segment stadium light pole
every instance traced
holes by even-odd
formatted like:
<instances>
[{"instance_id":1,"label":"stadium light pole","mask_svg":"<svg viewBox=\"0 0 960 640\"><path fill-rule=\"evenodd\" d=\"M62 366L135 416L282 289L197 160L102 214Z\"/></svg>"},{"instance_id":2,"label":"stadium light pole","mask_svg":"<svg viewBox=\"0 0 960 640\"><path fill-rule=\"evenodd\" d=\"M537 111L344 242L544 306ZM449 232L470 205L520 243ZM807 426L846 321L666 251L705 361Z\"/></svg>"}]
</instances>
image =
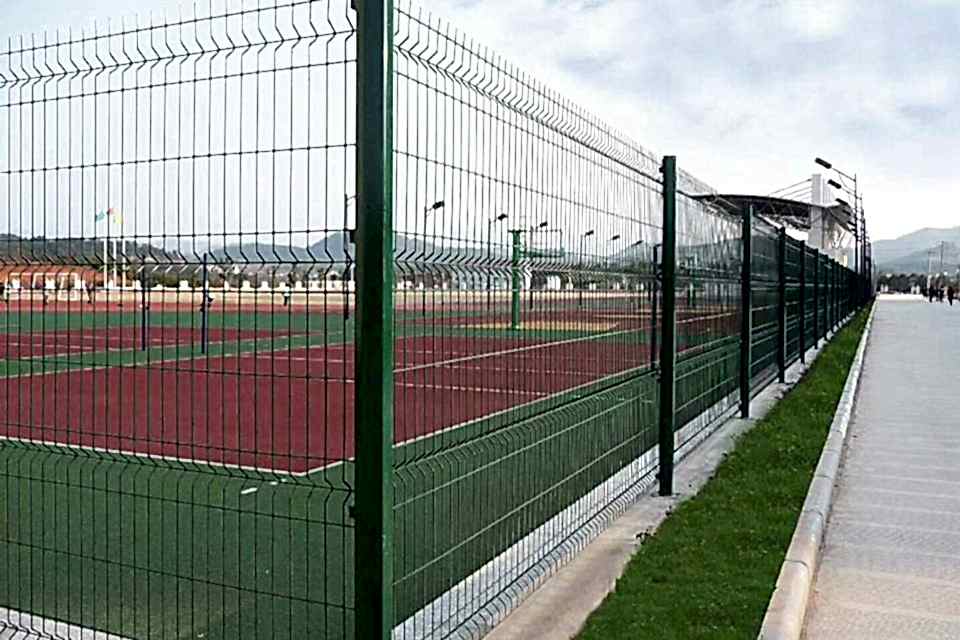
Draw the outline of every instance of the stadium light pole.
<instances>
[{"instance_id":1,"label":"stadium light pole","mask_svg":"<svg viewBox=\"0 0 960 640\"><path fill-rule=\"evenodd\" d=\"M424 208L424 236L426 237L427 216L445 207L445 200L439 200ZM422 293L422 314L426 316L426 283L424 278Z\"/></svg>"},{"instance_id":2,"label":"stadium light pole","mask_svg":"<svg viewBox=\"0 0 960 640\"><path fill-rule=\"evenodd\" d=\"M492 260L492 228L495 223L505 220L509 216L505 213L502 213L494 218L489 219L487 225L488 229L488 260ZM487 283L487 298L488 308L491 304L492 300L492 272L488 270Z\"/></svg>"},{"instance_id":3,"label":"stadium light pole","mask_svg":"<svg viewBox=\"0 0 960 640\"><path fill-rule=\"evenodd\" d=\"M582 234L580 238L579 249L579 259L581 271L582 272L584 265L584 252L583 254L584 243L587 238L595 234L595 229L590 229ZM578 305L581 309L583 305L583 288L586 283L582 280L579 288Z\"/></svg>"},{"instance_id":4,"label":"stadium light pole","mask_svg":"<svg viewBox=\"0 0 960 640\"><path fill-rule=\"evenodd\" d=\"M637 285L638 299L638 311L642 309L643 294L642 283L638 277ZM631 244L627 249L632 249L640 246L644 244L643 239L639 239ZM631 258L634 256L630 256Z\"/></svg>"},{"instance_id":5,"label":"stadium light pole","mask_svg":"<svg viewBox=\"0 0 960 640\"><path fill-rule=\"evenodd\" d=\"M533 276L533 272L531 267L531 280L528 292L528 308L531 312L534 307L534 297ZM528 234L531 234L540 230L546 229L549 225L548 221L541 221L540 223L528 230ZM525 246L523 250L525 254L530 254L527 247Z\"/></svg>"},{"instance_id":6,"label":"stadium light pole","mask_svg":"<svg viewBox=\"0 0 960 640\"><path fill-rule=\"evenodd\" d=\"M861 196L859 191L857 174L849 174L836 167L830 162L820 157L815 157L814 162L825 169L834 171L842 180L838 181L828 180L828 184L832 186L839 184L839 188L850 194L850 190L843 183L843 177L853 183L853 202L855 254L854 269L856 273L860 274L862 279L866 279L866 244L865 221ZM864 286L863 294L865 299L866 290Z\"/></svg>"},{"instance_id":7,"label":"stadium light pole","mask_svg":"<svg viewBox=\"0 0 960 640\"><path fill-rule=\"evenodd\" d=\"M621 238L621 234L615 234L610 238L608 242L615 242ZM608 252L605 256L605 266L609 267L610 263L610 255Z\"/></svg>"}]
</instances>

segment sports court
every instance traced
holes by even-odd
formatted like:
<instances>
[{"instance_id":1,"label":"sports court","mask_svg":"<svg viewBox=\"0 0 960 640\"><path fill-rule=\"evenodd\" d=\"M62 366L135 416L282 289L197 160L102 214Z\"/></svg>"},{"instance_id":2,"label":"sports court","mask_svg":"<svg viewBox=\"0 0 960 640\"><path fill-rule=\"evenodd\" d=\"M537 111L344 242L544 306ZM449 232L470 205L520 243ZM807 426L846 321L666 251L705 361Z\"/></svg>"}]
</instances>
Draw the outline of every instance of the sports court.
<instances>
[{"instance_id":1,"label":"sports court","mask_svg":"<svg viewBox=\"0 0 960 640\"><path fill-rule=\"evenodd\" d=\"M260 625L278 637L301 637L296 629L327 627L332 638L349 628L350 538L345 528L351 497L355 394L353 329L341 309L232 304L212 305L205 320L193 303L152 305L147 314L134 303L88 307L71 303L9 305L2 324L0 402L6 446L0 459L8 477L0 496L9 513L30 513L32 504L46 504L42 523L20 518L4 558L9 572L7 601L12 609L132 636L163 637L163 629L184 627L175 617L191 611L190 628L211 637L231 638L242 625ZM438 309L399 308L395 342L395 436L399 467L429 458L451 487L424 503L423 478L409 477L399 488L398 522L410 567L427 561L435 548L463 545L482 525L463 515L449 531L425 535L418 523L459 510L456 494L498 495L505 506L521 494L495 485L478 469L463 476L466 452L472 447L475 465L506 452L518 435L497 435L502 428L524 423L531 434L554 430L558 410L566 420L601 412L605 397L615 404L625 375L647 366L649 315L636 311L636 299L625 298L600 309L569 309L565 301L527 311L521 331L505 330L504 310L460 303L441 316ZM399 605L408 615L445 588L442 575L435 569L420 573ZM32 535L33 526L60 531L61 539L45 542ZM163 568L163 555L191 563L169 572ZM491 533L482 546L497 549L505 542ZM450 556L463 566L455 574L470 572L470 559ZM312 540L308 558L293 540ZM70 579L52 581L50 572L62 572ZM124 550L111 561L121 538Z\"/></svg>"}]
</instances>

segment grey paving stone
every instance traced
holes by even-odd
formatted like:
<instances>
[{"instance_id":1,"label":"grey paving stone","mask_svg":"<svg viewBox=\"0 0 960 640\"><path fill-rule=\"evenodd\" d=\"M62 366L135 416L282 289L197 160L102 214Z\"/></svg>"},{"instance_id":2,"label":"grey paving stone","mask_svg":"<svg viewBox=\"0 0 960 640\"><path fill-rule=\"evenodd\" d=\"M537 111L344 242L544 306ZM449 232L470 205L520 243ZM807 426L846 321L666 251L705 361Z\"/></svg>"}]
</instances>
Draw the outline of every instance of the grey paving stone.
<instances>
[{"instance_id":1,"label":"grey paving stone","mask_svg":"<svg viewBox=\"0 0 960 640\"><path fill-rule=\"evenodd\" d=\"M849 437L805 629L807 640L960 639L960 308L922 302L881 302L877 307Z\"/></svg>"}]
</instances>

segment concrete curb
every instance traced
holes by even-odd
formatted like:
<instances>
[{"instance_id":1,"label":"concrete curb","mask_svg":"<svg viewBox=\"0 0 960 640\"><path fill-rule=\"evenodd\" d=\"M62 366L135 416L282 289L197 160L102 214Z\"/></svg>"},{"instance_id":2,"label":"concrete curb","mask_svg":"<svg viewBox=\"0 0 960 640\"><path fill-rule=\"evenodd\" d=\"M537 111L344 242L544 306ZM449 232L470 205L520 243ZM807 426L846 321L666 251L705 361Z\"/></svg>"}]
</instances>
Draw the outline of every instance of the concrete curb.
<instances>
[{"instance_id":1,"label":"concrete curb","mask_svg":"<svg viewBox=\"0 0 960 640\"><path fill-rule=\"evenodd\" d=\"M800 640L810 593L820 557L822 543L834 495L834 491L863 364L864 356L876 307L874 302L836 410L833 421L799 518L758 636L758 640Z\"/></svg>"}]
</instances>

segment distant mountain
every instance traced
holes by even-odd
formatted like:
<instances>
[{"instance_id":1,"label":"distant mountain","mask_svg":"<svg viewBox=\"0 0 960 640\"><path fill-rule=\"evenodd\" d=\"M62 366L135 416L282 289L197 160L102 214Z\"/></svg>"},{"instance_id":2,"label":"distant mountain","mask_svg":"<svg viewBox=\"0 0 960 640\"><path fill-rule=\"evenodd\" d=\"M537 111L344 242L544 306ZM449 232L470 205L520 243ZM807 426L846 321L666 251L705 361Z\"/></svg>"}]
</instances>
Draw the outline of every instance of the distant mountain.
<instances>
[{"instance_id":1,"label":"distant mountain","mask_svg":"<svg viewBox=\"0 0 960 640\"><path fill-rule=\"evenodd\" d=\"M3 233L0 237L0 264L53 264L67 266L98 266L104 263L104 247L103 240L97 239L59 238L48 238L41 236L28 238ZM151 245L129 241L118 244L117 251L129 262L183 263L185 259L175 254L158 248ZM113 249L112 244L107 250L112 261Z\"/></svg>"},{"instance_id":2,"label":"distant mountain","mask_svg":"<svg viewBox=\"0 0 960 640\"><path fill-rule=\"evenodd\" d=\"M959 243L945 241L942 246L942 254L940 243L932 244L922 249L882 263L878 262L880 273L907 274L912 273L925 274L929 271L933 273L947 272L951 274L955 273L960 265L960 247Z\"/></svg>"},{"instance_id":3,"label":"distant mountain","mask_svg":"<svg viewBox=\"0 0 960 640\"><path fill-rule=\"evenodd\" d=\"M211 262L218 264L252 264L313 262L319 259L315 256L311 256L310 252L306 247L281 245L275 245L268 243L244 243L229 245L211 252Z\"/></svg>"},{"instance_id":4,"label":"distant mountain","mask_svg":"<svg viewBox=\"0 0 960 640\"><path fill-rule=\"evenodd\" d=\"M879 240L873 242L874 261L882 271L900 271L905 269L921 273L926 273L928 266L927 250L936 250L935 260L939 265L939 246L941 241L960 247L960 227L944 229L925 228L891 240ZM944 258L945 263L947 259L946 252ZM954 260L951 264L956 265Z\"/></svg>"}]
</instances>

